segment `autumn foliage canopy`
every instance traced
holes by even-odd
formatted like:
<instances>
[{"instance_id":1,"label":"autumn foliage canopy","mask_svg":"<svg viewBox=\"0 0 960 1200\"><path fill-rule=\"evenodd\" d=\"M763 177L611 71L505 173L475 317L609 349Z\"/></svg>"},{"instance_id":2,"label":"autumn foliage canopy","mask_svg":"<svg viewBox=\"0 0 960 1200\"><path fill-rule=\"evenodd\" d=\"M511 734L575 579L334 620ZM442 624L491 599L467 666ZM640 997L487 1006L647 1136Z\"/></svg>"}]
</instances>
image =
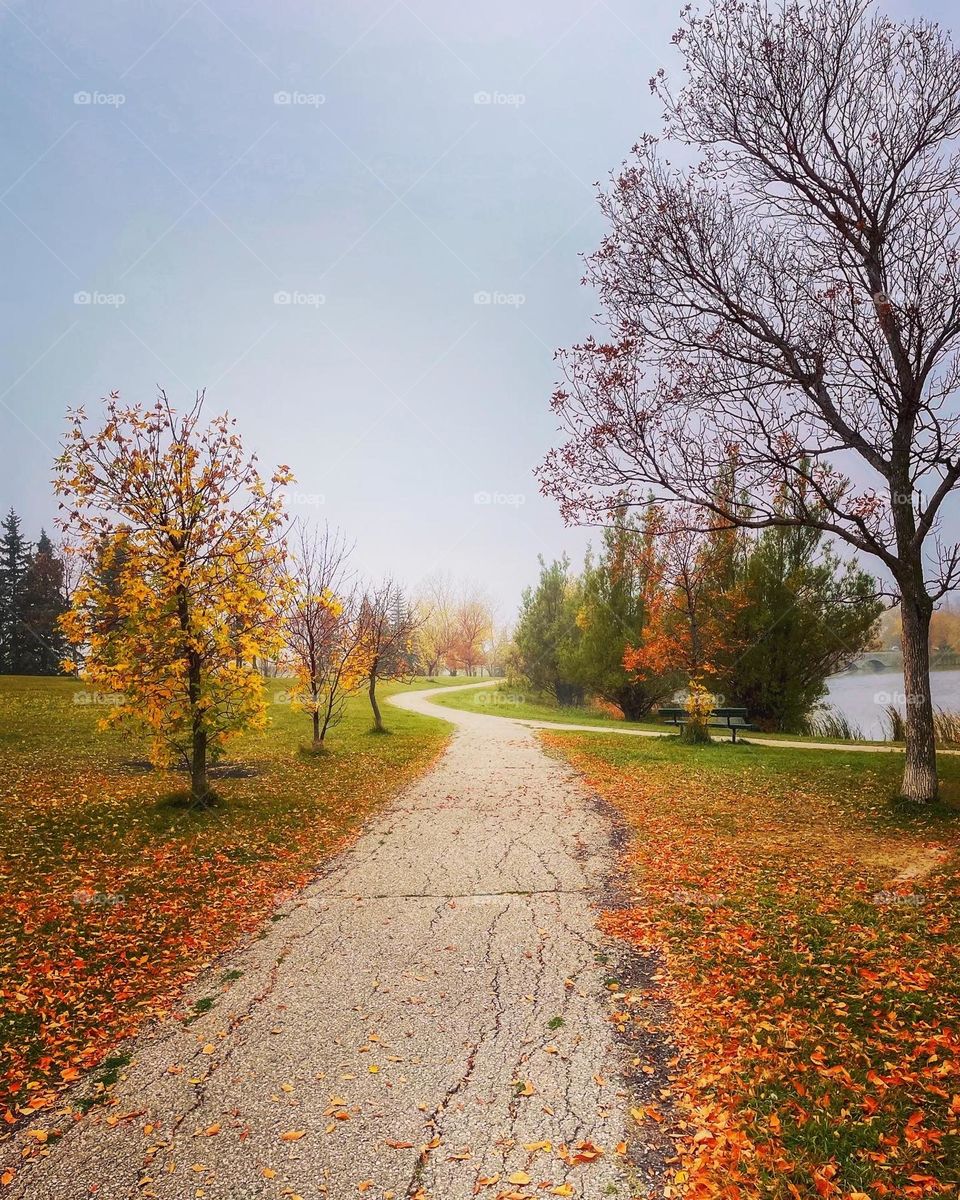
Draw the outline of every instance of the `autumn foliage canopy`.
<instances>
[{"instance_id":1,"label":"autumn foliage canopy","mask_svg":"<svg viewBox=\"0 0 960 1200\"><path fill-rule=\"evenodd\" d=\"M203 396L182 416L177 416L162 393L152 407L124 406L116 394L108 399L104 426L91 432L82 409L71 414L64 450L57 462L56 491L61 496L62 526L83 571L63 627L77 651L76 669L90 686L116 697L106 721L135 717L153 730L153 757L160 764L184 757L190 763L196 800L207 794L207 754L218 754L231 733L264 720L263 680L252 664L279 651L287 583L282 533L285 520L280 490L293 476L282 466L265 482L227 416L216 417L205 430L199 426Z\"/></svg>"}]
</instances>

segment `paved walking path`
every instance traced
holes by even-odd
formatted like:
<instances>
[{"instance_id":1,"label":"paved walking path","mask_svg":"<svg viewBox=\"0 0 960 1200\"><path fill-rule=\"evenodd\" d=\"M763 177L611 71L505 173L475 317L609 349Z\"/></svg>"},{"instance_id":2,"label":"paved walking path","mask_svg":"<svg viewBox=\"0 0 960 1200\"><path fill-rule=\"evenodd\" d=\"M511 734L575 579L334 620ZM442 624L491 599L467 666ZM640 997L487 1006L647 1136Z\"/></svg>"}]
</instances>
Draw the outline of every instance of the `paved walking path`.
<instances>
[{"instance_id":1,"label":"paved walking path","mask_svg":"<svg viewBox=\"0 0 960 1200\"><path fill-rule=\"evenodd\" d=\"M576 1197L629 1197L626 1160L613 1151L623 1139L636 1140L624 1121L629 1106L614 1037L596 908L613 864L610 824L568 766L543 754L533 732L502 718L444 709L457 734L436 766L367 827L361 838L254 943L208 973L190 997L218 996L214 1008L190 1025L171 1021L139 1038L112 1108L96 1108L31 1165L24 1165L6 1194L19 1200L130 1200L134 1197L215 1200L382 1198L452 1200L509 1195L540 1197L570 1181ZM571 1167L556 1150L591 1142L605 1153ZM423 692L393 698L403 708L440 715ZM243 972L226 988L221 979L227 971Z\"/></svg>"}]
</instances>

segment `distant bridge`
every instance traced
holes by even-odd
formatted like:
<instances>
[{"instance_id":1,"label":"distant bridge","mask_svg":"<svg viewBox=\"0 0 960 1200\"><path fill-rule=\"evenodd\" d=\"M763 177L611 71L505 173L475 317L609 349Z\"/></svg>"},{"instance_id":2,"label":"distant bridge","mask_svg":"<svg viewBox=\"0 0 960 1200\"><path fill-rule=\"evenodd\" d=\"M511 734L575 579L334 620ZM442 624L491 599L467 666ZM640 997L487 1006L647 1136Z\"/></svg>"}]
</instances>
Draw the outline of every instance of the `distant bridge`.
<instances>
[{"instance_id":1,"label":"distant bridge","mask_svg":"<svg viewBox=\"0 0 960 1200\"><path fill-rule=\"evenodd\" d=\"M862 653L849 670L852 672L873 673L888 671L901 671L903 667L903 656L899 649L893 650L873 650ZM931 651L931 667L935 669L960 668L960 653L948 649Z\"/></svg>"},{"instance_id":2,"label":"distant bridge","mask_svg":"<svg viewBox=\"0 0 960 1200\"><path fill-rule=\"evenodd\" d=\"M867 651L858 658L850 670L860 672L878 672L894 670L902 670L903 664L902 651L898 650L879 650Z\"/></svg>"}]
</instances>

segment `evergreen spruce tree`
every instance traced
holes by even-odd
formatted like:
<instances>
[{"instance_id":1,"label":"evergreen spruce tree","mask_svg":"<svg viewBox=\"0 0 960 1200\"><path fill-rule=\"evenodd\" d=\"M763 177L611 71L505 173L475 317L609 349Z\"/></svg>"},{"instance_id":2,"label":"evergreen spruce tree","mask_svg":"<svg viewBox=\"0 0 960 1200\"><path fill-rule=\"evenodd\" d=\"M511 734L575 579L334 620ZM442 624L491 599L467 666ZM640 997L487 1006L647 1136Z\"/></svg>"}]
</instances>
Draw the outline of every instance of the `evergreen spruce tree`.
<instances>
[{"instance_id":1,"label":"evergreen spruce tree","mask_svg":"<svg viewBox=\"0 0 960 1200\"><path fill-rule=\"evenodd\" d=\"M869 644L883 606L877 595L877 582L854 561L842 563L818 529L774 528L763 532L747 550L740 565L738 585L743 602L732 618L733 644L739 648L720 676L720 689L735 703L747 706L753 719L766 728L793 732L802 729L805 718L826 693L828 676L849 666Z\"/></svg>"},{"instance_id":2,"label":"evergreen spruce tree","mask_svg":"<svg viewBox=\"0 0 960 1200\"><path fill-rule=\"evenodd\" d=\"M49 675L60 673L62 661L66 653L66 644L58 620L67 607L64 590L64 565L45 532L41 529L41 534L33 553L29 556L23 582L21 616L25 640L24 657L21 669L23 673Z\"/></svg>"},{"instance_id":3,"label":"evergreen spruce tree","mask_svg":"<svg viewBox=\"0 0 960 1200\"><path fill-rule=\"evenodd\" d=\"M570 577L569 560L565 556L549 565L540 557L540 578L537 588L525 588L515 639L520 672L535 691L547 694L562 705L576 705L582 703L584 696L583 686L572 680L567 670L572 648L580 637L576 622L576 581Z\"/></svg>"},{"instance_id":4,"label":"evergreen spruce tree","mask_svg":"<svg viewBox=\"0 0 960 1200\"><path fill-rule=\"evenodd\" d=\"M23 591L28 562L29 545L21 534L20 520L12 507L0 525L0 674L24 673L26 666L26 639L23 621Z\"/></svg>"}]
</instances>

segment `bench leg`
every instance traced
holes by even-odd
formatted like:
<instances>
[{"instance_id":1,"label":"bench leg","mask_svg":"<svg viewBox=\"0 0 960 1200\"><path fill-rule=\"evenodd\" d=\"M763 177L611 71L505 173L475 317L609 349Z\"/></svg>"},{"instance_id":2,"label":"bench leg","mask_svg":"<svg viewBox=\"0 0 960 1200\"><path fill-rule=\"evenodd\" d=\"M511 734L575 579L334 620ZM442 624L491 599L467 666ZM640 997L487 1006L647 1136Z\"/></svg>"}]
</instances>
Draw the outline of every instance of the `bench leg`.
<instances>
[{"instance_id":1,"label":"bench leg","mask_svg":"<svg viewBox=\"0 0 960 1200\"><path fill-rule=\"evenodd\" d=\"M736 745L737 727L735 726L731 726L732 736L732 743Z\"/></svg>"}]
</instances>

